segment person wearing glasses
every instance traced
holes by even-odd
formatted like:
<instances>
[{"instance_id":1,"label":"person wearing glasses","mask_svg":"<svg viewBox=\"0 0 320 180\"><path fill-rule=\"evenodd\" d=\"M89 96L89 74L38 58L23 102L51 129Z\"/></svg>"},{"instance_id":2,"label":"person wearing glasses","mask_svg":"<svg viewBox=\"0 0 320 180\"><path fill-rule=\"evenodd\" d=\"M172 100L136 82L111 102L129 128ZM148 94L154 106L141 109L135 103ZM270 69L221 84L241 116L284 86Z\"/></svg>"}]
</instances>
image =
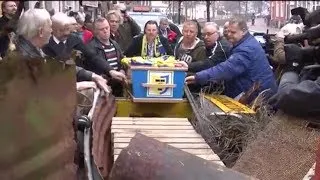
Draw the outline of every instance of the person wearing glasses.
<instances>
[{"instance_id":1,"label":"person wearing glasses","mask_svg":"<svg viewBox=\"0 0 320 180\"><path fill-rule=\"evenodd\" d=\"M206 22L204 26L202 33L202 36L204 40L206 49L206 56L207 56L204 60L192 62L188 65L183 61L180 63L184 65L182 66L188 67L188 72L196 73L197 72L207 69L227 60L230 54L230 50L231 46L230 43L220 36L219 31L219 27L216 23L212 22Z\"/></svg>"},{"instance_id":2,"label":"person wearing glasses","mask_svg":"<svg viewBox=\"0 0 320 180\"><path fill-rule=\"evenodd\" d=\"M277 86L275 78L265 53L258 41L249 33L246 21L242 19L234 18L229 21L228 34L228 40L232 45L231 54L227 60L218 64L215 66L205 70L198 72L194 75L186 77L185 81L188 84L194 84L205 85L209 80L215 82L224 81L225 85L225 89L224 94L232 98L236 99L240 97L245 93L250 91L257 83L259 88L247 99L248 105L257 97L259 93L267 89L270 89L268 95L273 95L277 90Z\"/></svg>"},{"instance_id":3,"label":"person wearing glasses","mask_svg":"<svg viewBox=\"0 0 320 180\"><path fill-rule=\"evenodd\" d=\"M141 33L141 29L137 22L127 14L127 9L125 5L124 4L120 4L116 6L116 9L119 10L121 15L123 19L123 23L119 25L119 33L125 41L119 43L120 46L123 51L126 51L132 41L134 36L138 35Z\"/></svg>"}]
</instances>

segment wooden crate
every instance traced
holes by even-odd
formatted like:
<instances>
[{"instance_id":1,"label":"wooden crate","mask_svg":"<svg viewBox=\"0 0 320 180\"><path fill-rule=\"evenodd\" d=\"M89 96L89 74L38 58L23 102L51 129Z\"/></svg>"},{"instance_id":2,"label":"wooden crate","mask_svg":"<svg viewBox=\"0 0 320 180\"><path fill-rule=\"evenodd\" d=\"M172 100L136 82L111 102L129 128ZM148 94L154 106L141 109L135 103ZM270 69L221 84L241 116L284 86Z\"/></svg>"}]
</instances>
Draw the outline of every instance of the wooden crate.
<instances>
[{"instance_id":1,"label":"wooden crate","mask_svg":"<svg viewBox=\"0 0 320 180\"><path fill-rule=\"evenodd\" d=\"M197 134L193 127L190 123L187 118L145 118L123 117L114 117L112 121L111 131L113 138L114 161L115 161L123 148L127 147L132 137L134 137L137 132L156 139L160 141L165 142L174 147L175 147L204 159L211 161L220 165L224 166L223 162L220 159L212 150L209 146L199 134Z\"/></svg>"}]
</instances>

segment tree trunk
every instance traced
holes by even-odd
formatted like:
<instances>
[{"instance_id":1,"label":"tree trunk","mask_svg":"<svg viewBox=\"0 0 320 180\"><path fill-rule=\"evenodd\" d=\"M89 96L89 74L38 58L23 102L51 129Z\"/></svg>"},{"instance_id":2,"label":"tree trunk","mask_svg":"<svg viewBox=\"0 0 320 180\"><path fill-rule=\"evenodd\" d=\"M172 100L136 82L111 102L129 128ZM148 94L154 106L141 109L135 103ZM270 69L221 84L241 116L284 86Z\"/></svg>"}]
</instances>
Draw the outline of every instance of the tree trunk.
<instances>
[{"instance_id":1,"label":"tree trunk","mask_svg":"<svg viewBox=\"0 0 320 180\"><path fill-rule=\"evenodd\" d=\"M212 10L213 14L212 17L214 21L215 19L215 13L216 5L216 1L211 1L212 6Z\"/></svg>"},{"instance_id":2,"label":"tree trunk","mask_svg":"<svg viewBox=\"0 0 320 180\"><path fill-rule=\"evenodd\" d=\"M210 22L210 1L206 1L206 5L207 17L207 22Z\"/></svg>"},{"instance_id":3,"label":"tree trunk","mask_svg":"<svg viewBox=\"0 0 320 180\"><path fill-rule=\"evenodd\" d=\"M178 24L181 24L181 1L178 1Z\"/></svg>"}]
</instances>

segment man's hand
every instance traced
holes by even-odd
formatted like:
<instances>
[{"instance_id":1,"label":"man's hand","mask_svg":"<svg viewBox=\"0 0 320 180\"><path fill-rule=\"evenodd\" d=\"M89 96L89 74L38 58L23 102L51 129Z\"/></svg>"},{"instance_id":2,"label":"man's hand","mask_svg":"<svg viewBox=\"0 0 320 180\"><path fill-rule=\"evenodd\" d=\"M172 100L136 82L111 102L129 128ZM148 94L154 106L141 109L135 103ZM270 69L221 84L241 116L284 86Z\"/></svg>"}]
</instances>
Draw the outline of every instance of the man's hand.
<instances>
[{"instance_id":1,"label":"man's hand","mask_svg":"<svg viewBox=\"0 0 320 180\"><path fill-rule=\"evenodd\" d=\"M125 75L126 75L126 73L122 68L119 72Z\"/></svg>"},{"instance_id":2,"label":"man's hand","mask_svg":"<svg viewBox=\"0 0 320 180\"><path fill-rule=\"evenodd\" d=\"M195 82L195 76L189 76L185 78L185 83L188 84L194 84Z\"/></svg>"},{"instance_id":3,"label":"man's hand","mask_svg":"<svg viewBox=\"0 0 320 180\"><path fill-rule=\"evenodd\" d=\"M184 61L179 61L175 63L176 68L178 66L179 67L188 68L188 64Z\"/></svg>"},{"instance_id":4,"label":"man's hand","mask_svg":"<svg viewBox=\"0 0 320 180\"><path fill-rule=\"evenodd\" d=\"M95 82L89 81L83 81L81 82L77 82L76 84L76 88L78 91L86 89L92 88L96 89L97 87Z\"/></svg>"},{"instance_id":5,"label":"man's hand","mask_svg":"<svg viewBox=\"0 0 320 180\"><path fill-rule=\"evenodd\" d=\"M111 70L109 73L112 78L122 81L125 81L126 83L126 78L125 74L122 73L115 70Z\"/></svg>"},{"instance_id":6,"label":"man's hand","mask_svg":"<svg viewBox=\"0 0 320 180\"><path fill-rule=\"evenodd\" d=\"M98 75L94 73L92 73L92 79L96 84L99 88L109 94L110 93L110 89L108 85L107 84L107 80L103 78L104 77Z\"/></svg>"}]
</instances>

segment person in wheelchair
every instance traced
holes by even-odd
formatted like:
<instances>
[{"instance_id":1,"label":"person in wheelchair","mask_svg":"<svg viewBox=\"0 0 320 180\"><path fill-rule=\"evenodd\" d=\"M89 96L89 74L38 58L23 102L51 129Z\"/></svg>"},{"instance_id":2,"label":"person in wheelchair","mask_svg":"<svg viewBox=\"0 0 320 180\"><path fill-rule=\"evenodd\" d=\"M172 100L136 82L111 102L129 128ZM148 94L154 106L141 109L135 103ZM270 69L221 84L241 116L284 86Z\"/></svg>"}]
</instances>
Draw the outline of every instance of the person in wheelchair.
<instances>
[{"instance_id":1,"label":"person in wheelchair","mask_svg":"<svg viewBox=\"0 0 320 180\"><path fill-rule=\"evenodd\" d=\"M141 56L142 57L159 57L165 55L173 55L173 51L171 48L167 39L161 35L159 35L159 28L157 22L153 20L149 20L151 21L146 22L144 29L144 34L139 35L134 37L129 47L125 52L124 55L127 57Z\"/></svg>"},{"instance_id":2,"label":"person in wheelchair","mask_svg":"<svg viewBox=\"0 0 320 180\"><path fill-rule=\"evenodd\" d=\"M224 94L232 98L237 98L254 87L257 82L260 86L247 102L249 103L257 97L259 93L267 89L271 89L270 93L273 94L277 91L277 85L272 71L264 51L258 41L249 33L246 21L241 19L234 18L229 21L228 36L228 41L232 44L231 55L227 60L211 68L198 72L194 75L186 77L185 81L188 84L192 84L196 83L200 85L204 85L209 81L225 81L225 89Z\"/></svg>"}]
</instances>

